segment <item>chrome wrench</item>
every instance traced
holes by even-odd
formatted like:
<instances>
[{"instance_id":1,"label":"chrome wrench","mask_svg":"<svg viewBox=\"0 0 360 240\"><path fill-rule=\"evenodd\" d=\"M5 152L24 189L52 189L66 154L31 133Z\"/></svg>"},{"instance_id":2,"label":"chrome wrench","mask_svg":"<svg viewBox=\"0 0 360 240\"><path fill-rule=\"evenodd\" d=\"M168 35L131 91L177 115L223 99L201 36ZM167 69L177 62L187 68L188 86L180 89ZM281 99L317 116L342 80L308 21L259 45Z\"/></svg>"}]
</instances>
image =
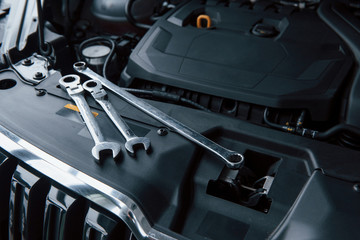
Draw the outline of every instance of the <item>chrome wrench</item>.
<instances>
[{"instance_id":1,"label":"chrome wrench","mask_svg":"<svg viewBox=\"0 0 360 240\"><path fill-rule=\"evenodd\" d=\"M158 109L154 107L146 102L129 93L125 90L118 86L114 84L105 78L97 74L87 67L85 62L76 62L73 66L76 71L85 75L92 79L98 80L101 84L119 96L127 102L134 106L155 119L167 126L178 133L184 137L205 148L220 157L223 162L230 168L235 169L242 167L244 162L244 158L242 154L236 152L225 148L212 141L199 133L180 122L172 118Z\"/></svg>"},{"instance_id":2,"label":"chrome wrench","mask_svg":"<svg viewBox=\"0 0 360 240\"><path fill-rule=\"evenodd\" d=\"M93 97L96 101L101 106L117 128L121 132L124 137L126 141L125 143L125 147L128 152L133 155L135 154L134 150L134 146L138 145L142 145L146 152L150 146L150 140L146 137L140 137L136 136L134 132L130 128L124 120L117 113L110 101L108 101L106 92L103 88L101 83L97 80L88 80L83 84L83 88L87 91L90 92Z\"/></svg>"},{"instance_id":3,"label":"chrome wrench","mask_svg":"<svg viewBox=\"0 0 360 240\"><path fill-rule=\"evenodd\" d=\"M100 130L99 126L94 117L89 106L88 105L83 95L84 90L80 82L80 77L77 75L71 74L73 75L66 75L59 80L60 87L65 90L75 103L78 108L91 135L96 145L92 149L92 154L95 159L100 160L100 152L106 150L111 150L114 159L118 155L121 149L119 144L115 142L106 142Z\"/></svg>"}]
</instances>

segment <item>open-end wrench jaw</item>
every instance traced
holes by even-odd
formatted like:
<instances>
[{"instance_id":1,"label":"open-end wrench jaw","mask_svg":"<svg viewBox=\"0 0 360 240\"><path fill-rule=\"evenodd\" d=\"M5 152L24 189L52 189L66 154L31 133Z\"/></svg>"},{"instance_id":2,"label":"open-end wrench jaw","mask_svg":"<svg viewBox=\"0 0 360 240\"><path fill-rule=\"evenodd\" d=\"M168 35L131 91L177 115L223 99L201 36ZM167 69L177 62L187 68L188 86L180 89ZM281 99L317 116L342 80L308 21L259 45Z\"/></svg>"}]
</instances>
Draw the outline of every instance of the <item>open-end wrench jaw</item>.
<instances>
[{"instance_id":1,"label":"open-end wrench jaw","mask_svg":"<svg viewBox=\"0 0 360 240\"><path fill-rule=\"evenodd\" d=\"M132 138L126 141L125 145L125 149L132 155L136 154L135 153L134 148L134 146L143 146L143 147L147 153L149 151L151 144L149 138L143 137L134 137L136 138Z\"/></svg>"},{"instance_id":2,"label":"open-end wrench jaw","mask_svg":"<svg viewBox=\"0 0 360 240\"><path fill-rule=\"evenodd\" d=\"M93 97L96 101L102 107L114 124L122 134L126 140L125 144L125 148L130 155L134 156L135 152L134 147L141 146L148 152L151 144L149 139L146 137L140 137L136 136L123 119L117 113L115 109L112 105L108 100L106 91L104 90L100 81L91 79L87 81L83 84L83 88L87 91L90 92Z\"/></svg>"},{"instance_id":3,"label":"open-end wrench jaw","mask_svg":"<svg viewBox=\"0 0 360 240\"><path fill-rule=\"evenodd\" d=\"M121 148L119 144L112 142L102 142L100 143L95 145L92 149L92 154L95 159L100 162L101 161L101 157L100 153L103 151L111 150L113 159L114 158L115 160L119 154L121 150Z\"/></svg>"}]
</instances>

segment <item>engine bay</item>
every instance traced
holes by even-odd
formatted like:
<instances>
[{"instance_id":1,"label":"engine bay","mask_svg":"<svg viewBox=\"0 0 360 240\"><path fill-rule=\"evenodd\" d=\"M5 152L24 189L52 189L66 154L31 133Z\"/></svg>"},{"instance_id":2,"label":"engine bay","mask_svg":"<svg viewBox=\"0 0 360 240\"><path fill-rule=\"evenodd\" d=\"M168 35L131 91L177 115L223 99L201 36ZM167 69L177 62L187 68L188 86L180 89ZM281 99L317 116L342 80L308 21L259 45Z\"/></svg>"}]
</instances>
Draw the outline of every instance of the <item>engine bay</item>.
<instances>
[{"instance_id":1,"label":"engine bay","mask_svg":"<svg viewBox=\"0 0 360 240\"><path fill-rule=\"evenodd\" d=\"M27 24L19 25L20 32L14 31L15 22L0 25L4 29L0 78L0 125L50 155L126 195L134 201L154 228L176 239L283 239L306 238L333 239L348 231L355 237L360 234L353 230L359 223L359 194L355 187L360 180L360 155L359 54L360 45L356 43L360 7L352 2L323 0L295 1L196 0L186 1L139 0L121 1L90 0L64 1L46 0L41 3L28 0L24 7L21 2L11 5L10 10L2 2L2 21L15 18L12 9L24 10L23 18ZM134 239L139 236L124 237L113 233L109 239ZM8 217L1 216L0 223L8 226ZM22 166L28 171L37 172L36 168ZM94 149L104 143L106 151ZM101 235L101 228L94 227L96 233ZM35 11L40 15L33 19ZM85 205L79 211L86 211Z\"/></svg>"},{"instance_id":2,"label":"engine bay","mask_svg":"<svg viewBox=\"0 0 360 240\"><path fill-rule=\"evenodd\" d=\"M236 106L240 104L257 105L280 109L306 110L310 121L327 121L332 114L331 110L336 107L336 95L352 65L351 57L346 52L346 47L331 29L323 23L313 10L306 9L299 11L294 7L278 5L268 1L258 1L250 7L242 2L233 2L229 5L209 3L203 4L194 1L185 5L171 15L165 17L158 21L137 46L131 55L123 76L124 86L135 84L133 78L168 85L195 92L221 98L231 106L225 106L236 115L246 115ZM197 28L193 22L201 15L209 16L212 20L212 25L208 28Z\"/></svg>"}]
</instances>

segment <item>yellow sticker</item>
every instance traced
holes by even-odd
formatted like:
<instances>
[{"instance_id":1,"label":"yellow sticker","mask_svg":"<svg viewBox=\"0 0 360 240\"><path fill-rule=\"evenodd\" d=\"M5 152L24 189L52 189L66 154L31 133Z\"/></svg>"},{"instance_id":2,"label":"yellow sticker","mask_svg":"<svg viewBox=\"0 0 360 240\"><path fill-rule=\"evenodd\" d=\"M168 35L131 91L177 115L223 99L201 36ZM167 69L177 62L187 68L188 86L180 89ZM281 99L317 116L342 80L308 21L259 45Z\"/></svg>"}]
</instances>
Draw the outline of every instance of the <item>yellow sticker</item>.
<instances>
[{"instance_id":1,"label":"yellow sticker","mask_svg":"<svg viewBox=\"0 0 360 240\"><path fill-rule=\"evenodd\" d=\"M78 112L80 112L77 106L72 104L68 104L64 106L65 108ZM99 114L96 112L93 112L91 113L95 116L93 117L97 117Z\"/></svg>"}]
</instances>

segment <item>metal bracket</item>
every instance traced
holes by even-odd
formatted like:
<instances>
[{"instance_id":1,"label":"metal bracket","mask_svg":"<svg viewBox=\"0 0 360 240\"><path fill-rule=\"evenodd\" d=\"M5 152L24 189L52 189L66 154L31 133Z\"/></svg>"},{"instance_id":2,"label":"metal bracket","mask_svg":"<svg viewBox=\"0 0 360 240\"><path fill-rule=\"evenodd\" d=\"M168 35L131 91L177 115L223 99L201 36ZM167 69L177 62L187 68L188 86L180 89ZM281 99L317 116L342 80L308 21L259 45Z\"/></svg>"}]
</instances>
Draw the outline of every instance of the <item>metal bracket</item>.
<instances>
[{"instance_id":1,"label":"metal bracket","mask_svg":"<svg viewBox=\"0 0 360 240\"><path fill-rule=\"evenodd\" d=\"M23 80L28 83L32 85L36 85L46 79L56 71L54 70L50 70L48 69L50 65L48 59L42 56L37 54L33 54L32 56L28 58L18 62L17 63L13 65L13 67Z\"/></svg>"}]
</instances>

